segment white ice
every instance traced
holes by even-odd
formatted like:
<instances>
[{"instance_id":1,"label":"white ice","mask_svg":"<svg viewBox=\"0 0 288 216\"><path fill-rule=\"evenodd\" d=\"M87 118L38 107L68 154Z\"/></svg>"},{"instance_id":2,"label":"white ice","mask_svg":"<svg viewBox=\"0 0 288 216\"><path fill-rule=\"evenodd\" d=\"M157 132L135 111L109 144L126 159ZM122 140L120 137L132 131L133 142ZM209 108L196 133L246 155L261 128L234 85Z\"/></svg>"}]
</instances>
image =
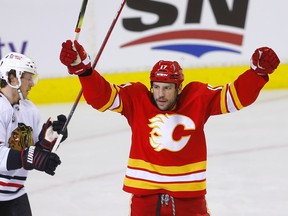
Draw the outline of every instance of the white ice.
<instances>
[{"instance_id":1,"label":"white ice","mask_svg":"<svg viewBox=\"0 0 288 216\"><path fill-rule=\"evenodd\" d=\"M274 90L272 91L262 91L257 101L252 105L239 112L210 118L206 125L206 131L208 151L207 197L208 205L213 216L288 216L288 210L288 90ZM131 133L125 118L118 114L110 112L101 113L91 108L86 103L80 102L69 125L69 137L60 147L57 152L61 158L62 162L53 177L37 171L31 171L26 185L34 216L128 216L130 195L122 191L122 184L129 152L130 138ZM73 104L57 104L53 105L38 106L44 122L50 116L54 117L61 113L68 115Z\"/></svg>"}]
</instances>

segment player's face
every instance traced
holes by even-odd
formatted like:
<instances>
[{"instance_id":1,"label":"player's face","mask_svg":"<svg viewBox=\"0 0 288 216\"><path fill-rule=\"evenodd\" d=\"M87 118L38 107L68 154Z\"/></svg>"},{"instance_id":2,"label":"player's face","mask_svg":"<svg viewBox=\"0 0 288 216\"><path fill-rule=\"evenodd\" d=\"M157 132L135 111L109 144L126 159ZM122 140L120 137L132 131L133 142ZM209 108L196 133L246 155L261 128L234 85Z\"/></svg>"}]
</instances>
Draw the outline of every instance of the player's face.
<instances>
[{"instance_id":1,"label":"player's face","mask_svg":"<svg viewBox=\"0 0 288 216\"><path fill-rule=\"evenodd\" d=\"M34 85L34 80L33 82L34 75L31 73L26 72L25 74L24 72L21 78L21 84L20 89L24 98L26 99L29 93L29 92Z\"/></svg>"},{"instance_id":2,"label":"player's face","mask_svg":"<svg viewBox=\"0 0 288 216\"><path fill-rule=\"evenodd\" d=\"M152 82L152 91L153 97L157 106L160 110L169 110L173 108L173 107L176 103L177 95L180 94L181 90L179 87L178 89L174 83Z\"/></svg>"}]
</instances>

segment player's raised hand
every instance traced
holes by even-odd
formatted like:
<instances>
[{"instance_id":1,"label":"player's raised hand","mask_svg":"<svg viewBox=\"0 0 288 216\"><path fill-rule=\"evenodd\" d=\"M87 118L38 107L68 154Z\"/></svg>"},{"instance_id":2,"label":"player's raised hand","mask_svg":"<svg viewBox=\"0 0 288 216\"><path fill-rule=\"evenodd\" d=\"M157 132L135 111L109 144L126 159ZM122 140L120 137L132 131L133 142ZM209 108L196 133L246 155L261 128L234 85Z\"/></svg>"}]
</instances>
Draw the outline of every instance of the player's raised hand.
<instances>
[{"instance_id":1,"label":"player's raised hand","mask_svg":"<svg viewBox=\"0 0 288 216\"><path fill-rule=\"evenodd\" d=\"M256 49L251 58L250 66L257 74L262 75L267 75L273 73L274 71L278 66L280 62L280 61L277 55L271 48L267 47L262 47L257 49Z\"/></svg>"},{"instance_id":2,"label":"player's raised hand","mask_svg":"<svg viewBox=\"0 0 288 216\"><path fill-rule=\"evenodd\" d=\"M62 43L62 48L60 54L60 60L65 66L69 66L75 61L77 57L77 53L73 49L73 44L71 40L68 40Z\"/></svg>"},{"instance_id":3,"label":"player's raised hand","mask_svg":"<svg viewBox=\"0 0 288 216\"><path fill-rule=\"evenodd\" d=\"M90 56L87 54L82 45L79 44L78 41L74 40L74 47L71 40L67 40L67 41L62 43L62 48L60 54L60 60L63 64L67 66L70 74L80 75L84 73L86 70L91 68L91 63Z\"/></svg>"}]
</instances>

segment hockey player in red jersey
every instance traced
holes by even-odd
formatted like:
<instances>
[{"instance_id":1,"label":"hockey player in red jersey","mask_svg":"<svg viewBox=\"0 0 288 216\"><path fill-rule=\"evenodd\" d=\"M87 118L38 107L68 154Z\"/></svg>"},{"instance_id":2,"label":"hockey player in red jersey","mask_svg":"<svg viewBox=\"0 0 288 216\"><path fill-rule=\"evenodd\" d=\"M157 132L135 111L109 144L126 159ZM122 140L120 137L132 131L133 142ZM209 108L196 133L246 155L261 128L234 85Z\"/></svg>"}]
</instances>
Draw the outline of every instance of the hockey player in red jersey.
<instances>
[{"instance_id":1,"label":"hockey player in red jersey","mask_svg":"<svg viewBox=\"0 0 288 216\"><path fill-rule=\"evenodd\" d=\"M207 158L204 125L210 116L228 113L237 111L253 103L256 99L260 91L269 79L268 75L272 73L280 63L279 59L273 50L267 47L256 49L251 59L251 67L241 75L234 82L221 86L215 87L199 82L190 82L184 88L182 84L184 77L180 65L175 61L158 61L151 70L150 77L151 85L149 90L143 83L128 83L121 85L112 84L106 81L91 65L89 58L82 46L76 41L68 40L62 44L60 56L61 62L68 67L68 73L78 75L81 83L85 99L91 106L100 111L112 110L125 116L132 130L132 141L123 189L132 194L131 203L131 216L177 215L184 216L209 216L205 200L206 188L206 168Z\"/></svg>"}]
</instances>

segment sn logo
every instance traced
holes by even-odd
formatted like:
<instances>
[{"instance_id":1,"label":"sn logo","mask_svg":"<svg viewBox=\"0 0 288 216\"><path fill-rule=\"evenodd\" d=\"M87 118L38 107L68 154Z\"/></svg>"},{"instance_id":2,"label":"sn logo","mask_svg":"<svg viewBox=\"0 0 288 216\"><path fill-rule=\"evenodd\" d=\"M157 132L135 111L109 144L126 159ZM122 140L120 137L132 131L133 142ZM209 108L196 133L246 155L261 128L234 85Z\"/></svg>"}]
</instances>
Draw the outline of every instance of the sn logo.
<instances>
[{"instance_id":1,"label":"sn logo","mask_svg":"<svg viewBox=\"0 0 288 216\"><path fill-rule=\"evenodd\" d=\"M132 15L128 17L123 18L123 26L125 30L138 33L139 37L123 43L120 47L125 48L142 44L149 44L151 50L157 50L179 52L191 55L197 58L201 58L206 53L218 51L236 54L241 54L241 49L243 41L243 37L249 0L189 0L173 1L172 4L166 3L172 0L163 1L141 0L127 0L127 6L136 11L136 15ZM151 33L147 34L140 34L147 31ZM157 19L147 19L152 16ZM183 11L183 5L186 1L185 7ZM169 28L160 28L165 26L169 26ZM205 20L209 20L207 26ZM229 27L223 30L223 26ZM183 12L186 14L178 14ZM176 7L181 7L181 10ZM209 43L213 41L214 44ZM139 10L139 16L137 12ZM152 29L155 31L150 31Z\"/></svg>"},{"instance_id":2,"label":"sn logo","mask_svg":"<svg viewBox=\"0 0 288 216\"><path fill-rule=\"evenodd\" d=\"M159 18L156 22L148 24L144 23L140 16L136 17L126 18L123 19L123 25L126 30L137 32L141 32L155 28L166 26L174 24L179 16L177 7L171 4L163 2L147 0L127 0L126 5L132 9L137 10L141 12L146 12L155 14ZM249 0L234 0L233 3L232 9L229 8L226 0L209 0L209 3L213 12L217 24L240 28L244 29ZM185 17L184 24L199 24L201 21L204 0L187 0L187 4ZM174 2L176 5L179 0Z\"/></svg>"}]
</instances>

